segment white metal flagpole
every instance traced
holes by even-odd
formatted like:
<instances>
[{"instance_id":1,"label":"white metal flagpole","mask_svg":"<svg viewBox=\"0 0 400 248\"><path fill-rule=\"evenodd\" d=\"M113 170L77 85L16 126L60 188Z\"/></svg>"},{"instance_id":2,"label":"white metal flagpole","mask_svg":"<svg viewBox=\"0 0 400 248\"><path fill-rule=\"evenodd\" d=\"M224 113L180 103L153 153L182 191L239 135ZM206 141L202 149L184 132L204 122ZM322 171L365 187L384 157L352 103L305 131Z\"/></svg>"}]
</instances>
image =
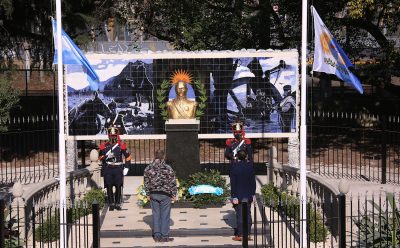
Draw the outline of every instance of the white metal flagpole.
<instances>
[{"instance_id":1,"label":"white metal flagpole","mask_svg":"<svg viewBox=\"0 0 400 248\"><path fill-rule=\"evenodd\" d=\"M307 90L306 79L307 71L306 73L307 47L307 35L308 7L308 0L302 0L302 28L301 61L301 100L300 133L300 201L301 211L300 215L301 219L300 232L300 247L306 247L307 245L306 225L307 221L306 209L307 205L307 191L306 164L307 137L306 115L307 111L306 110Z\"/></svg>"},{"instance_id":2,"label":"white metal flagpole","mask_svg":"<svg viewBox=\"0 0 400 248\"><path fill-rule=\"evenodd\" d=\"M56 38L57 48L57 55L58 89L58 107L59 129L59 191L60 223L60 247L66 247L66 183L65 154L64 112L64 98L63 75L63 62L62 57L63 53L62 42L62 33L61 0L56 0L57 40Z\"/></svg>"}]
</instances>

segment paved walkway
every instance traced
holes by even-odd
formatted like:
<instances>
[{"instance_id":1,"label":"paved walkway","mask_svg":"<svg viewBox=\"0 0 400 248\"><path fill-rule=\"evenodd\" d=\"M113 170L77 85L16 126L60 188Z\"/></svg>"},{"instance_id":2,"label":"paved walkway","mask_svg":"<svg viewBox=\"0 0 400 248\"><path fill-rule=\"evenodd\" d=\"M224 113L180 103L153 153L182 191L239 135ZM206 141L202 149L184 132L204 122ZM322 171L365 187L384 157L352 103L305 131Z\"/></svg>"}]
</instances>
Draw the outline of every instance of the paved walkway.
<instances>
[{"instance_id":1,"label":"paved walkway","mask_svg":"<svg viewBox=\"0 0 400 248\"><path fill-rule=\"evenodd\" d=\"M151 209L147 208L142 208L137 205L136 190L138 186L142 183L143 177L125 177L124 202L122 211L108 211L106 208L103 212L104 218L101 227L101 244L103 248L120 247L241 247L241 242L232 241L233 229L236 225L235 220L234 210L229 202L221 208L211 208L203 209L183 208L173 207L171 214L171 237L175 238L174 242L167 243L155 243L151 236ZM389 184L383 185L378 183L358 181L348 181L350 190L348 196L358 197L357 196L385 194L383 192L399 192L398 186ZM261 186L267 182L267 176L257 176L257 190L259 194ZM338 187L340 179L326 179L333 187ZM256 219L261 220L258 210ZM260 228L262 223L258 221Z\"/></svg>"},{"instance_id":2,"label":"paved walkway","mask_svg":"<svg viewBox=\"0 0 400 248\"><path fill-rule=\"evenodd\" d=\"M122 211L104 211L105 217L101 227L101 243L103 248L112 247L180 247L241 247L241 242L234 241L230 238L233 236L233 228L236 224L234 210L229 202L221 208L208 208L204 209L182 208L173 207L171 213L171 237L175 238L174 242L164 243L155 243L151 236L151 209L147 208L142 208L137 205L136 189L141 183L144 177L125 177L124 202ZM267 178L261 177L258 184L259 187L261 182ZM262 218L258 215L258 221Z\"/></svg>"}]
</instances>

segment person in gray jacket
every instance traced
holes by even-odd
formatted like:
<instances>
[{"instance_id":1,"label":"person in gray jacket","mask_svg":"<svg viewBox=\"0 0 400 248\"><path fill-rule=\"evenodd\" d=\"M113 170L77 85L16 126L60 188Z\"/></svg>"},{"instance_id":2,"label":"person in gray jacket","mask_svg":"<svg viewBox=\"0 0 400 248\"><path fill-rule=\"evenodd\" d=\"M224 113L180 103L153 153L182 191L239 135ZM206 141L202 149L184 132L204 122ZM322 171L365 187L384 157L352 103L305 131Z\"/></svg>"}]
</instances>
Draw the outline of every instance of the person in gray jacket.
<instances>
[{"instance_id":1,"label":"person in gray jacket","mask_svg":"<svg viewBox=\"0 0 400 248\"><path fill-rule=\"evenodd\" d=\"M177 191L177 187L175 173L171 167L165 162L165 154L163 150L157 150L155 153L155 159L151 164L147 166L144 172L144 186L147 197L150 201L152 211L153 229L152 230L154 242L168 242L173 241L173 238L169 237L170 225L170 219L171 205L172 201L176 199Z\"/></svg>"}]
</instances>

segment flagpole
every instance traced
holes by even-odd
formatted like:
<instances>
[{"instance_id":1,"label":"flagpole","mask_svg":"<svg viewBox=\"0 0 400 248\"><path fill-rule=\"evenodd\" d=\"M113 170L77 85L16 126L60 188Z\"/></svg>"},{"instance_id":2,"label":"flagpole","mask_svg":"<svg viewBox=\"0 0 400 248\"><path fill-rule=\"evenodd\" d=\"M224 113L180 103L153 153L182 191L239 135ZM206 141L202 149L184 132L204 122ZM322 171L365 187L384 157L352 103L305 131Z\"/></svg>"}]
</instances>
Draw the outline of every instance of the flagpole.
<instances>
[{"instance_id":1,"label":"flagpole","mask_svg":"<svg viewBox=\"0 0 400 248\"><path fill-rule=\"evenodd\" d=\"M306 69L307 51L307 35L308 27L307 23L308 17L308 0L302 0L302 26L301 61L301 97L300 101L301 105L300 128L300 200L301 212L300 239L300 247L307 247L307 236L306 232L307 214L306 216L307 210L306 211L307 204L307 191L306 164L307 138L306 114L307 112L306 105L307 95L306 90L307 92L306 77L307 73Z\"/></svg>"},{"instance_id":2,"label":"flagpole","mask_svg":"<svg viewBox=\"0 0 400 248\"><path fill-rule=\"evenodd\" d=\"M56 0L57 38L56 42L57 44L57 57L58 87L58 107L59 129L59 194L60 234L60 247L66 247L66 185L65 155L65 151L64 116L64 103L63 70L63 62L62 57L63 53L62 42L62 28L61 5L61 0Z\"/></svg>"}]
</instances>

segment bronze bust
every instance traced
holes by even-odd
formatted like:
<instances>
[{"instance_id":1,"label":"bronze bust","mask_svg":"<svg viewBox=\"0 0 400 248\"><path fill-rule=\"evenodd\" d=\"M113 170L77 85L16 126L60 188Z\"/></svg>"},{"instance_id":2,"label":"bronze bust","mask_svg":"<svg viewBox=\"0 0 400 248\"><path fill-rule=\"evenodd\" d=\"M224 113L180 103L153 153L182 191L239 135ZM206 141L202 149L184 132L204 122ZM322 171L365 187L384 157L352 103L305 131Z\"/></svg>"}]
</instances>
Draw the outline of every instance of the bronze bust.
<instances>
[{"instance_id":1,"label":"bronze bust","mask_svg":"<svg viewBox=\"0 0 400 248\"><path fill-rule=\"evenodd\" d=\"M175 86L176 98L172 100L167 102L167 106L168 114L169 119L194 119L196 111L197 103L196 101L192 101L187 99L187 93L188 89L185 81L177 81L179 82L175 82Z\"/></svg>"}]
</instances>

